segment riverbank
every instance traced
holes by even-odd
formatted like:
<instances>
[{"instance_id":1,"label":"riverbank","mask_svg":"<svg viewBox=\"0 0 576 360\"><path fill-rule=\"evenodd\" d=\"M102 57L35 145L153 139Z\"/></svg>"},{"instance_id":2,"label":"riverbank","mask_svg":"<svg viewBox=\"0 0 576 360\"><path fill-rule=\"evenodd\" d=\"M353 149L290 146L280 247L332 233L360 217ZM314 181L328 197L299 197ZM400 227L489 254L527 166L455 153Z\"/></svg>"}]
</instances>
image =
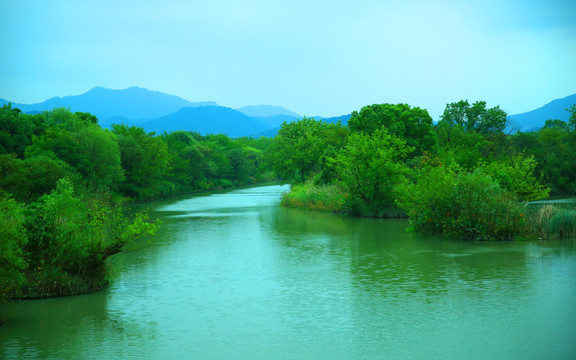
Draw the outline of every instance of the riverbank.
<instances>
[{"instance_id":1,"label":"riverbank","mask_svg":"<svg viewBox=\"0 0 576 360\"><path fill-rule=\"evenodd\" d=\"M177 193L155 196L145 199L138 200L134 200L129 198L125 201L121 202L123 206L135 205L148 203L160 200L183 197L224 192L255 187L275 185L282 185L286 183L281 181L275 180L266 180L268 181L259 182L237 185L233 185L225 187L220 186L216 188L200 189L191 190L179 193Z\"/></svg>"},{"instance_id":2,"label":"riverbank","mask_svg":"<svg viewBox=\"0 0 576 360\"><path fill-rule=\"evenodd\" d=\"M576 237L576 199L553 199L521 203L508 197L486 196L476 198L480 201L462 205L457 203L440 205L439 199L433 201L437 210L431 212L421 209L410 214L395 206L381 207L378 213L370 212L371 208L336 185L317 185L306 183L293 186L288 193L283 194L281 202L282 206L346 214L354 216L389 218L410 218L412 226L425 233L455 237L462 237L468 240L509 240L521 238L526 239L551 239ZM361 209L368 209L363 214Z\"/></svg>"},{"instance_id":3,"label":"riverbank","mask_svg":"<svg viewBox=\"0 0 576 360\"><path fill-rule=\"evenodd\" d=\"M341 216L319 211L307 211L279 206L279 198L288 186L235 190L224 194L186 197L145 204L163 224L152 242L133 252L125 252L109 265L114 276L107 290L86 295L2 304L0 318L7 319L0 330L0 359L44 358L59 359L122 358L154 359L166 357L208 359L359 359L418 359L422 358L447 359L521 358L528 360L547 358L574 359L574 306L576 259L576 241L468 242L430 237L406 230L407 219L382 219Z\"/></svg>"},{"instance_id":4,"label":"riverbank","mask_svg":"<svg viewBox=\"0 0 576 360\"><path fill-rule=\"evenodd\" d=\"M124 246L143 236L151 236L155 234L160 224L150 220L147 213L143 212L127 215L122 208L111 206L101 199L77 192L70 181L64 179L59 181L55 190L30 204L19 203L12 199L0 197L0 228L2 232L0 275L0 300L38 298L75 295L101 289L107 285L107 259L123 250Z\"/></svg>"}]
</instances>

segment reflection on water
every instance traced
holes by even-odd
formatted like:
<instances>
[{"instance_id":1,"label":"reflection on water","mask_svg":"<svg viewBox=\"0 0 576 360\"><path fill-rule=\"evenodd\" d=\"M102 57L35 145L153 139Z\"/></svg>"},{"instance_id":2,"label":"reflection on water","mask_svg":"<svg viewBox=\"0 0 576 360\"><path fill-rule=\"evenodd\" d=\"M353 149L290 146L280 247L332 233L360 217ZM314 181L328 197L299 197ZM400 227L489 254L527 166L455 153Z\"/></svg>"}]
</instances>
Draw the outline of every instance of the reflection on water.
<instances>
[{"instance_id":1,"label":"reflection on water","mask_svg":"<svg viewBox=\"0 0 576 360\"><path fill-rule=\"evenodd\" d=\"M163 227L155 239L138 244L134 250L112 259L113 283L107 291L77 297L15 303L2 307L2 316L9 321L0 328L0 358L76 358L321 359L509 359L576 358L576 246L574 241L538 242L476 243L436 239L405 231L406 220L363 219L279 207L279 195L287 187L273 186L234 191L229 193L160 201L148 205L153 215L163 219Z\"/></svg>"}]
</instances>

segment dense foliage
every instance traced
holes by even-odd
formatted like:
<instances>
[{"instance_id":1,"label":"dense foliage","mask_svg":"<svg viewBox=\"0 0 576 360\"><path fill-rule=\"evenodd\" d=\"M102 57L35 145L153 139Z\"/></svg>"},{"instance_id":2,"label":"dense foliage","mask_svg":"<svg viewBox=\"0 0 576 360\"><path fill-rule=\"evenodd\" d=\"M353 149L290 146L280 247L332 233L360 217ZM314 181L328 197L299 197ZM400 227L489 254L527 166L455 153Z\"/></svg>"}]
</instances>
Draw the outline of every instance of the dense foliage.
<instances>
[{"instance_id":1,"label":"dense foliage","mask_svg":"<svg viewBox=\"0 0 576 360\"><path fill-rule=\"evenodd\" d=\"M348 124L349 133L343 130L337 142L334 137L310 136L327 125L313 119L307 119L296 124L285 124L271 145L268 157L285 159L276 163L277 173L291 181L297 179L298 185L282 200L286 205L337 211L366 216L408 216L414 229L433 234L450 234L469 239L509 239L529 231L538 234L534 227L528 226L527 215L534 213L525 208L524 202L546 198L551 190L555 193L572 194L576 192L576 106L570 107L571 117L569 123L551 119L541 131L530 133L514 133L507 121L507 114L499 107L488 108L485 102L460 101L448 104L438 124L434 125L426 110L404 104L380 104L363 107L359 112L353 112ZM573 232L566 224L559 233L568 234ZM571 212L560 211L555 218L559 218Z\"/></svg>"},{"instance_id":2,"label":"dense foliage","mask_svg":"<svg viewBox=\"0 0 576 360\"><path fill-rule=\"evenodd\" d=\"M352 113L347 126L308 118L283 124L275 138L232 138L222 135L206 135L185 131L158 134L148 133L138 126L113 125L111 129L100 128L96 116L60 108L31 116L6 104L0 110L0 298L64 295L100 288L106 281L106 259L138 236L155 233L158 225L149 221L145 213L125 218L118 204L127 200L143 200L201 190L218 189L276 179L293 183L292 191L283 198L284 205L342 212L365 216L408 216L414 229L433 234L450 234L469 239L509 239L529 231L538 236L575 236L574 209L547 207L537 210L525 206L523 202L545 198L550 193L575 194L576 188L576 104L569 109L569 122L551 119L538 132L511 132L505 112L498 107L488 108L485 102L460 101L448 105L436 126L426 110L405 104L375 104Z\"/></svg>"},{"instance_id":3,"label":"dense foliage","mask_svg":"<svg viewBox=\"0 0 576 360\"><path fill-rule=\"evenodd\" d=\"M180 131L158 135L146 132L137 126L114 125L111 130L101 128L93 115L60 108L34 115L25 114L7 104L0 109L0 298L37 297L74 294L101 288L106 282L106 259L118 252L135 238L155 232L159 224L149 221L146 214L135 214L127 219L118 204L127 200L142 200L198 190L216 189L271 179L273 175L263 166L264 154L271 143L271 139L234 139L221 135L201 136L197 133Z\"/></svg>"}]
</instances>

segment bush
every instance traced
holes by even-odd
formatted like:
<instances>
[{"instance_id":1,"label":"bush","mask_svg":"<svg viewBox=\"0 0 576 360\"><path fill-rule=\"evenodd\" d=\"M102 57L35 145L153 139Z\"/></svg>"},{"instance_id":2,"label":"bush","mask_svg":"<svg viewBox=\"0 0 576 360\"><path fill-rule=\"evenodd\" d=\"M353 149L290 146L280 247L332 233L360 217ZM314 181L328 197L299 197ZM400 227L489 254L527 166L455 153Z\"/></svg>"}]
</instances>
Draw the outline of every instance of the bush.
<instances>
[{"instance_id":1,"label":"bush","mask_svg":"<svg viewBox=\"0 0 576 360\"><path fill-rule=\"evenodd\" d=\"M354 199L349 201L348 211L354 215L371 216L394 216L398 212L395 208L395 196L394 189L410 172L404 161L413 150L404 140L390 133L385 128L381 128L369 135L362 133L356 133L349 136L347 144L332 158L327 159L328 163L332 166L339 179L339 185Z\"/></svg>"},{"instance_id":2,"label":"bush","mask_svg":"<svg viewBox=\"0 0 576 360\"><path fill-rule=\"evenodd\" d=\"M0 194L0 300L7 298L11 294L18 293L19 288L24 282L23 270L27 267L24 257L23 248L26 242L26 237L24 231L24 206L11 199Z\"/></svg>"},{"instance_id":3,"label":"bush","mask_svg":"<svg viewBox=\"0 0 576 360\"><path fill-rule=\"evenodd\" d=\"M406 183L398 188L398 205L406 211L414 228L427 233L438 234L452 234L469 239L511 239L519 233L522 219L524 215L522 206L510 192L505 190L489 176L484 174L478 169L471 173L462 172L459 168L452 166L447 167L435 167L421 170L415 183Z\"/></svg>"},{"instance_id":4,"label":"bush","mask_svg":"<svg viewBox=\"0 0 576 360\"><path fill-rule=\"evenodd\" d=\"M283 195L282 200L282 205L292 207L337 212L344 212L347 198L349 198L349 194L345 193L336 185L314 185L310 183L306 183L292 186L291 191Z\"/></svg>"},{"instance_id":5,"label":"bush","mask_svg":"<svg viewBox=\"0 0 576 360\"><path fill-rule=\"evenodd\" d=\"M27 237L27 241L23 247L23 252L28 264L26 274L28 283L23 290L23 297L36 297L70 295L90 291L101 288L106 284L106 259L119 252L125 244L142 235L155 233L159 224L148 223L146 214L138 214L131 220L126 219L119 208L111 208L103 204L99 200L87 198L76 195L70 182L63 178L52 193L43 196L35 203L28 206L24 223Z\"/></svg>"}]
</instances>

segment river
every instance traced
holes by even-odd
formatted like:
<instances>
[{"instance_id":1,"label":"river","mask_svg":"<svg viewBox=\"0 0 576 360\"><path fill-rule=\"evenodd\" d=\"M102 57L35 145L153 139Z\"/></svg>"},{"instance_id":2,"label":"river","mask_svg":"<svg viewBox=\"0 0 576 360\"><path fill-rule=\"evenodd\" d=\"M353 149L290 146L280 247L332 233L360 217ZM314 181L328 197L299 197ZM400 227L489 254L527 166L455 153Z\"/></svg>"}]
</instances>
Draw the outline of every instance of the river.
<instances>
[{"instance_id":1,"label":"river","mask_svg":"<svg viewBox=\"0 0 576 360\"><path fill-rule=\"evenodd\" d=\"M407 220L358 218L280 207L279 198L286 186L265 186L222 193L164 200L147 204L153 217L161 218L164 224L156 237L139 243L133 249L111 259L112 283L105 291L73 297L17 302L1 306L6 323L0 326L0 358L5 359L388 359L576 359L576 240L525 242L468 242L433 238L405 231Z\"/></svg>"}]
</instances>

